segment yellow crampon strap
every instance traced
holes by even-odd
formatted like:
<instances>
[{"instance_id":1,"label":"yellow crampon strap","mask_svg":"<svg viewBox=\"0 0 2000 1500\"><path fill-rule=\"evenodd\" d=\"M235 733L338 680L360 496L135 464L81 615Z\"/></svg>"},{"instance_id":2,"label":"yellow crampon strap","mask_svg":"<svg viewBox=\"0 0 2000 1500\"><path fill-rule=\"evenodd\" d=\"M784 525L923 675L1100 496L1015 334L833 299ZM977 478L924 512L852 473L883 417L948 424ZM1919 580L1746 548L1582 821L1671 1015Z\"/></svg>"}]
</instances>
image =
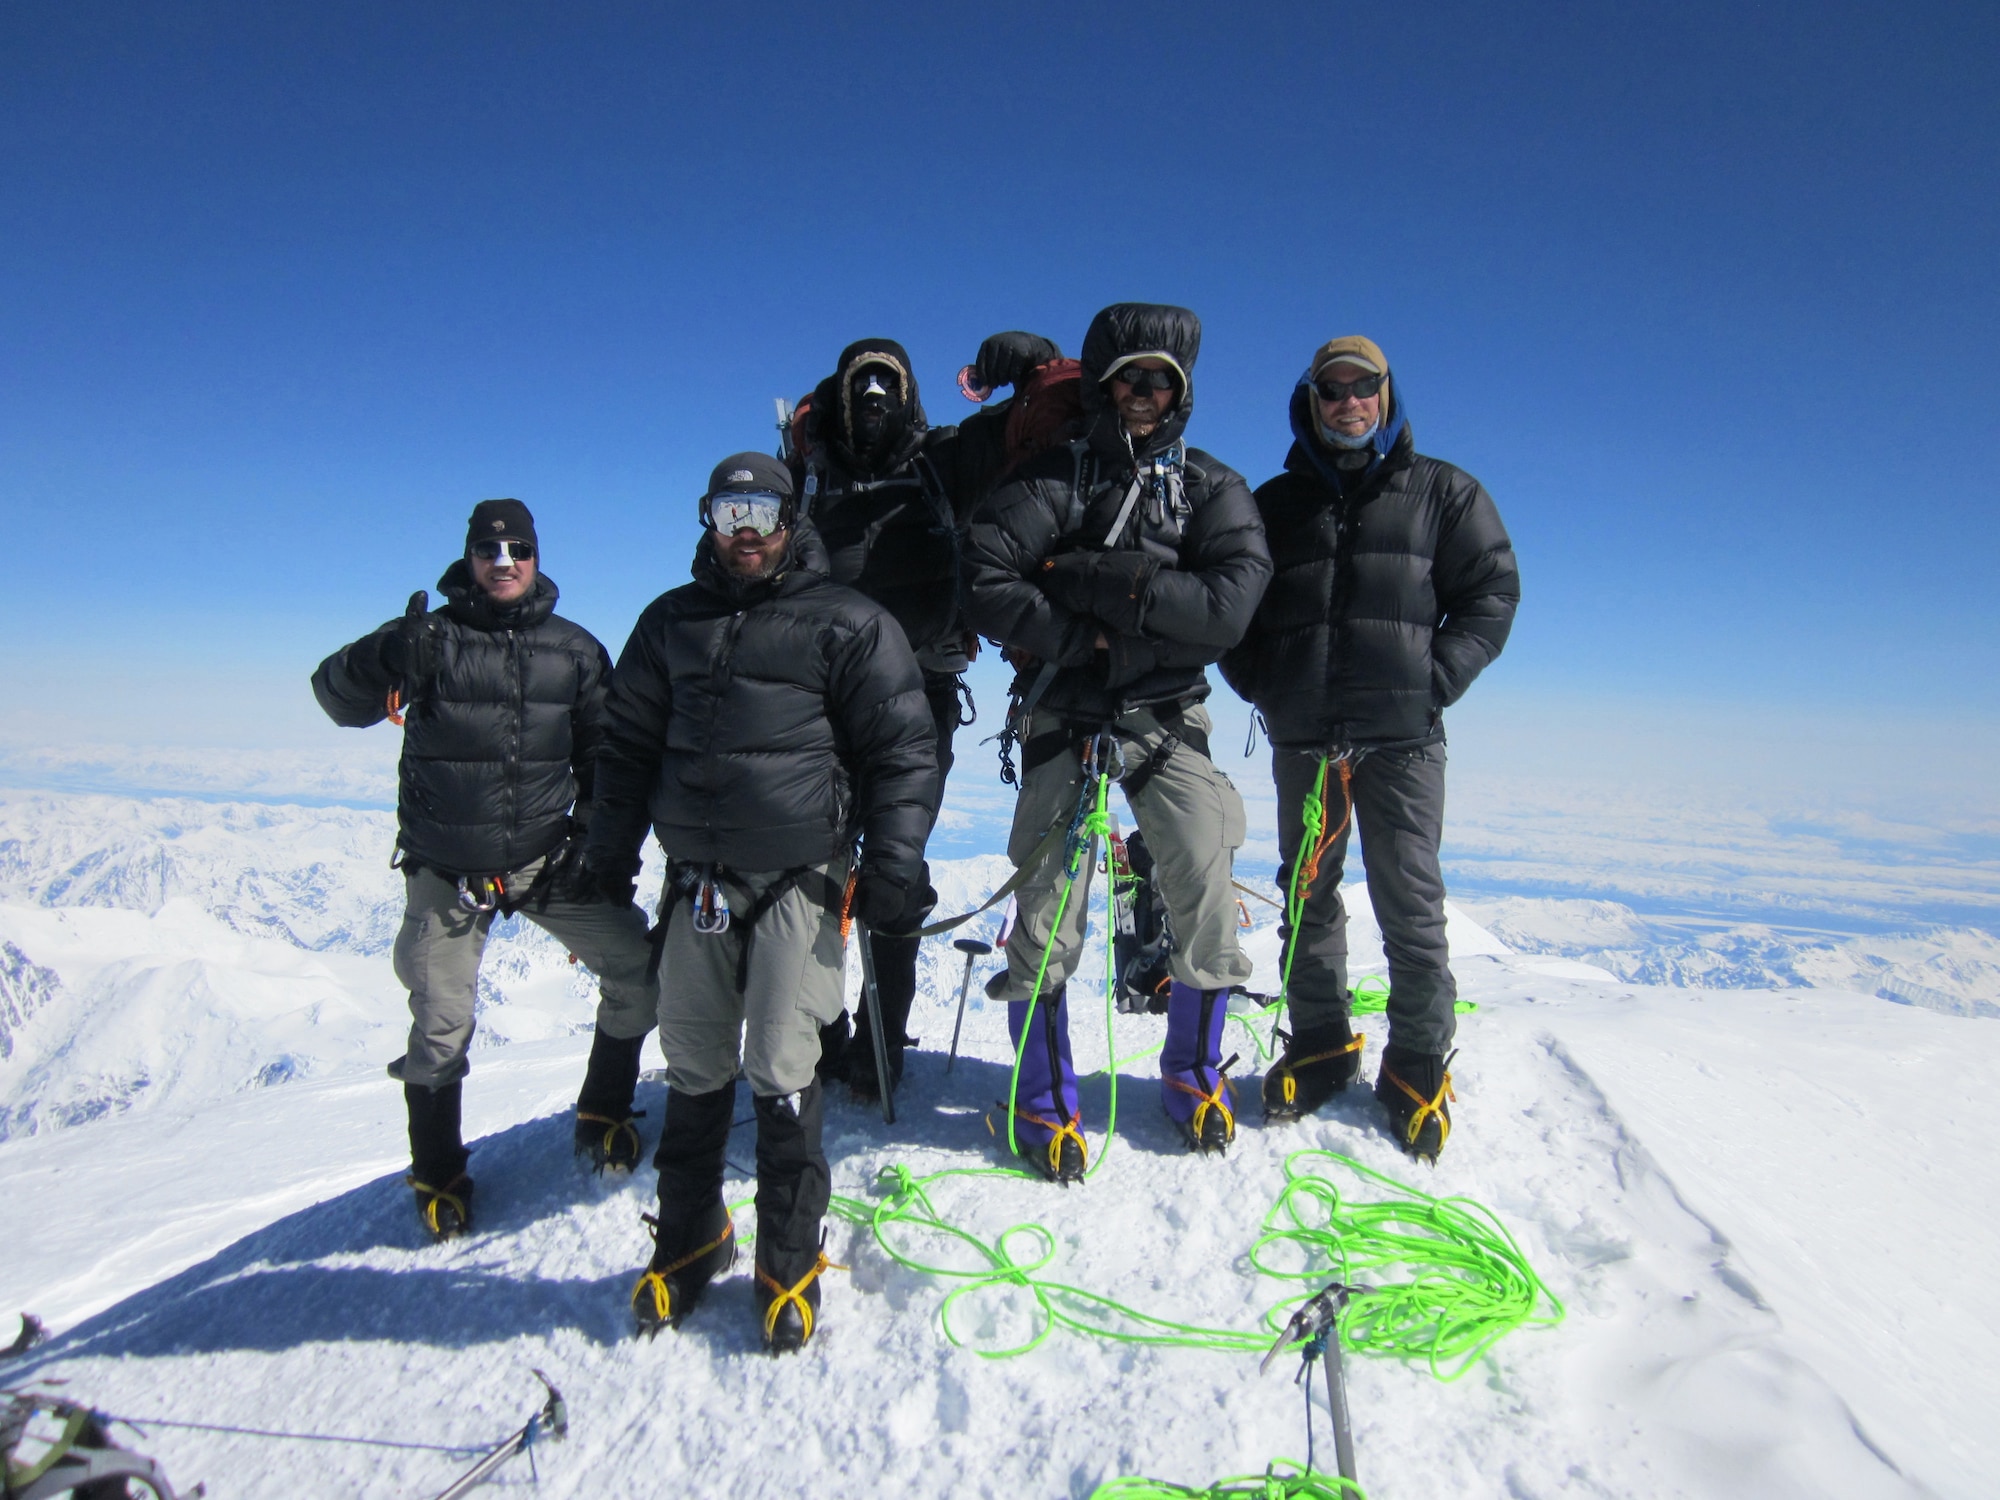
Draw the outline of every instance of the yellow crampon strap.
<instances>
[{"instance_id":1,"label":"yellow crampon strap","mask_svg":"<svg viewBox=\"0 0 2000 1500\"><path fill-rule=\"evenodd\" d=\"M815 1263L799 1281L787 1289L759 1266L756 1272L757 1280L777 1294L765 1312L764 1331L767 1342L774 1337L778 1317L787 1303L797 1304L802 1322L801 1342L809 1342L815 1325L814 1310L801 1294L826 1269L847 1270L846 1266L832 1262L822 1248Z\"/></svg>"},{"instance_id":2,"label":"yellow crampon strap","mask_svg":"<svg viewBox=\"0 0 2000 1500\"><path fill-rule=\"evenodd\" d=\"M447 1203L457 1210L461 1229L469 1226L469 1215L463 1199L448 1189L463 1179L463 1173L444 1188L440 1189L423 1182L411 1175L405 1180L414 1190L431 1195L423 1208L423 1219L432 1234L442 1236L444 1232L439 1222L438 1211L440 1203Z\"/></svg>"},{"instance_id":3,"label":"yellow crampon strap","mask_svg":"<svg viewBox=\"0 0 2000 1500\"><path fill-rule=\"evenodd\" d=\"M1336 1049L1302 1058L1281 1060L1280 1064L1282 1097L1285 1104L1293 1104L1296 1099L1296 1078L1294 1069L1322 1061L1330 1060L1361 1051L1365 1044L1365 1035L1355 1034L1348 1045Z\"/></svg>"},{"instance_id":4,"label":"yellow crampon strap","mask_svg":"<svg viewBox=\"0 0 2000 1500\"><path fill-rule=\"evenodd\" d=\"M664 1267L647 1270L633 1289L631 1300L635 1313L639 1312L641 1295L650 1291L655 1316L653 1320L664 1324L672 1319L671 1293L665 1278L723 1247L732 1239L734 1231L732 1218L717 1238ZM657 1219L649 1215L641 1215L652 1226L657 1240Z\"/></svg>"},{"instance_id":5,"label":"yellow crampon strap","mask_svg":"<svg viewBox=\"0 0 2000 1500\"><path fill-rule=\"evenodd\" d=\"M1233 1084L1226 1076L1218 1071L1216 1088L1211 1092L1206 1092L1177 1078L1168 1077L1164 1081L1170 1085L1194 1096L1198 1101L1191 1122L1191 1128L1196 1138L1200 1138L1204 1121L1210 1109L1219 1111L1225 1123L1225 1141L1232 1141L1235 1133L1235 1121L1230 1102L1233 1097Z\"/></svg>"},{"instance_id":6,"label":"yellow crampon strap","mask_svg":"<svg viewBox=\"0 0 2000 1500\"><path fill-rule=\"evenodd\" d=\"M1443 1111L1442 1104L1448 1098L1453 1102L1457 1102L1451 1087L1451 1075L1448 1069L1443 1073L1442 1082L1436 1095L1428 1100L1384 1064L1382 1075L1419 1106L1405 1128L1404 1143L1413 1148L1426 1117L1436 1114L1440 1125L1439 1148L1447 1141L1451 1127L1449 1116Z\"/></svg>"},{"instance_id":7,"label":"yellow crampon strap","mask_svg":"<svg viewBox=\"0 0 2000 1500\"><path fill-rule=\"evenodd\" d=\"M611 1154L613 1139L622 1130L631 1137L635 1161L640 1153L641 1143L637 1132L630 1119L619 1120L578 1109L576 1118L580 1121L607 1125L603 1138L603 1147L607 1155Z\"/></svg>"},{"instance_id":8,"label":"yellow crampon strap","mask_svg":"<svg viewBox=\"0 0 2000 1500\"><path fill-rule=\"evenodd\" d=\"M1067 1138L1075 1141L1086 1170L1088 1165L1088 1145L1080 1130L1080 1116L1063 1122L1054 1121L1019 1108L1008 1112L1015 1118L1038 1125L1052 1133L1048 1142L1048 1157L1051 1175L1059 1177L1061 1170L1061 1142ZM985 1118L989 1134L997 1136L989 1111ZM1007 1110L1005 1101L996 1101L996 1107Z\"/></svg>"}]
</instances>

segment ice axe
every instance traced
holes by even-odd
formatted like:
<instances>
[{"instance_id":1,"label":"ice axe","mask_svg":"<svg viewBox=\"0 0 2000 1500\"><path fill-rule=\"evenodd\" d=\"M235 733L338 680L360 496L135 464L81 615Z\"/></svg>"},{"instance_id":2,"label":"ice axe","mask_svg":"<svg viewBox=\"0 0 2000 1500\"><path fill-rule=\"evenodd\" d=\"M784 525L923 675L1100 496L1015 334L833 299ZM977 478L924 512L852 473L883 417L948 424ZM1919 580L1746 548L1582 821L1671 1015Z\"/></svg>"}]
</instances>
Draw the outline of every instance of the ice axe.
<instances>
[{"instance_id":1,"label":"ice axe","mask_svg":"<svg viewBox=\"0 0 2000 1500\"><path fill-rule=\"evenodd\" d=\"M966 955L961 990L947 1064L946 1073L950 1073L955 1063L974 959L992 953L992 944L973 938L961 938L954 941L953 946Z\"/></svg>"},{"instance_id":2,"label":"ice axe","mask_svg":"<svg viewBox=\"0 0 2000 1500\"><path fill-rule=\"evenodd\" d=\"M1312 1467L1312 1443L1310 1375L1313 1362L1323 1357L1329 1409L1334 1429L1337 1469L1341 1479L1356 1481L1351 1422L1347 1404L1337 1322L1352 1293L1366 1293L1374 1288L1333 1283L1323 1288L1296 1311L1260 1365L1260 1374L1288 1347L1303 1342L1302 1363L1294 1384L1304 1382L1307 1390L1308 1472Z\"/></svg>"},{"instance_id":3,"label":"ice axe","mask_svg":"<svg viewBox=\"0 0 2000 1500\"><path fill-rule=\"evenodd\" d=\"M872 947L872 932L865 923L857 923L863 974L863 1001L870 1028L878 1088L884 1121L888 1124L895 1124L894 1083L890 1071L889 1055Z\"/></svg>"}]
</instances>

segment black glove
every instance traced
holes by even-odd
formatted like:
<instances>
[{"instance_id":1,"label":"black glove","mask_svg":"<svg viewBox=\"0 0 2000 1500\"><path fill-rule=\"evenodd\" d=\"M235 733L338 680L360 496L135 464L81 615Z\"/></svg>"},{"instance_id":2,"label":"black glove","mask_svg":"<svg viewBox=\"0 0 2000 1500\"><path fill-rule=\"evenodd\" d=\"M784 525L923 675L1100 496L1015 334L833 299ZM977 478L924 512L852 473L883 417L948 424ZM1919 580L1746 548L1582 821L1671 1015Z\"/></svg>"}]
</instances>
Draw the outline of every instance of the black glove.
<instances>
[{"instance_id":1,"label":"black glove","mask_svg":"<svg viewBox=\"0 0 2000 1500\"><path fill-rule=\"evenodd\" d=\"M1048 339L1028 332L1010 331L990 336L982 342L972 368L974 379L989 390L1017 383L1037 366L1062 356L1059 347Z\"/></svg>"},{"instance_id":2,"label":"black glove","mask_svg":"<svg viewBox=\"0 0 2000 1500\"><path fill-rule=\"evenodd\" d=\"M382 665L391 678L403 684L405 699L413 701L419 688L434 679L442 668L445 625L443 616L429 612L427 591L419 590L410 597L406 611L396 630L383 636L381 651Z\"/></svg>"},{"instance_id":3,"label":"black glove","mask_svg":"<svg viewBox=\"0 0 2000 1500\"><path fill-rule=\"evenodd\" d=\"M895 923L902 914L907 899L908 883L879 869L864 866L858 878L851 911L859 921L872 930L889 926Z\"/></svg>"},{"instance_id":4,"label":"black glove","mask_svg":"<svg viewBox=\"0 0 2000 1500\"><path fill-rule=\"evenodd\" d=\"M1074 552L1047 559L1038 580L1046 597L1070 611L1095 618L1117 633L1132 635L1141 634L1147 591L1161 561L1142 550L1120 550L1105 552Z\"/></svg>"},{"instance_id":5,"label":"black glove","mask_svg":"<svg viewBox=\"0 0 2000 1500\"><path fill-rule=\"evenodd\" d=\"M635 858L621 860L600 850L594 854L585 848L576 858L566 859L558 875L558 892L568 900L588 904L604 901L616 905L634 904L639 861Z\"/></svg>"},{"instance_id":6,"label":"black glove","mask_svg":"<svg viewBox=\"0 0 2000 1500\"><path fill-rule=\"evenodd\" d=\"M636 900L636 871L610 870L594 870L586 863L580 868L589 878L592 887L599 898L615 906L634 905Z\"/></svg>"}]
</instances>

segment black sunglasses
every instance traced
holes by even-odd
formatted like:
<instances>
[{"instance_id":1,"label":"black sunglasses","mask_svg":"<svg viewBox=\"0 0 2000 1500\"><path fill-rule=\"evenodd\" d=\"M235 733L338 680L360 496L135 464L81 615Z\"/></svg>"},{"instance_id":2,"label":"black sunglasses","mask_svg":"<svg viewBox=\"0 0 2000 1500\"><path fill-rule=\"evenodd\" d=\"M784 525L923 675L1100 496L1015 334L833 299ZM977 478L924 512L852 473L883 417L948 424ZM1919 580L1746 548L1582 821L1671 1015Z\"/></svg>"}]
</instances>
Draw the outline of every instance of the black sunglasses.
<instances>
[{"instance_id":1,"label":"black sunglasses","mask_svg":"<svg viewBox=\"0 0 2000 1500\"><path fill-rule=\"evenodd\" d=\"M502 539L477 541L471 548L471 555L483 561L494 562L509 560L516 563L531 560L537 555L534 545L523 541Z\"/></svg>"},{"instance_id":2,"label":"black sunglasses","mask_svg":"<svg viewBox=\"0 0 2000 1500\"><path fill-rule=\"evenodd\" d=\"M1137 394L1144 395L1155 391L1170 392L1177 388L1178 382L1170 370L1140 368L1128 365L1119 369L1111 378L1115 382L1127 385Z\"/></svg>"},{"instance_id":3,"label":"black sunglasses","mask_svg":"<svg viewBox=\"0 0 2000 1500\"><path fill-rule=\"evenodd\" d=\"M1330 404L1336 404L1350 397L1365 399L1375 396L1379 392L1386 376L1376 373L1351 382L1342 382L1330 379L1323 379L1315 382L1314 388L1321 399Z\"/></svg>"}]
</instances>

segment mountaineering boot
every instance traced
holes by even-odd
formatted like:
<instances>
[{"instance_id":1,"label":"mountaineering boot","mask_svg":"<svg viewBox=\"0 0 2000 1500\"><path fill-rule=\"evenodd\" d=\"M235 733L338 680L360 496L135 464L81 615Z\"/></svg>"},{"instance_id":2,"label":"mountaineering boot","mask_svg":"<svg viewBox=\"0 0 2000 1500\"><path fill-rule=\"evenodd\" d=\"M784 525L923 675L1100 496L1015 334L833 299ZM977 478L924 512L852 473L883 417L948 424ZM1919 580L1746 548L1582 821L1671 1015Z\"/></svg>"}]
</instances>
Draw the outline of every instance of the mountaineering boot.
<instances>
[{"instance_id":1,"label":"mountaineering boot","mask_svg":"<svg viewBox=\"0 0 2000 1500\"><path fill-rule=\"evenodd\" d=\"M1359 1075L1364 1038L1353 1034L1346 1016L1327 1024L1300 1028L1295 1034L1279 1033L1285 1040L1285 1050L1265 1075L1261 1086L1265 1121L1275 1123L1293 1121L1316 1112L1332 1095L1347 1088Z\"/></svg>"},{"instance_id":2,"label":"mountaineering boot","mask_svg":"<svg viewBox=\"0 0 2000 1500\"><path fill-rule=\"evenodd\" d=\"M630 1172L636 1168L643 1148L634 1121L640 1114L633 1106L644 1036L628 1039L613 1038L600 1028L594 1035L585 1079L578 1098L574 1143L575 1155L588 1160L594 1171Z\"/></svg>"},{"instance_id":3,"label":"mountaineering boot","mask_svg":"<svg viewBox=\"0 0 2000 1500\"><path fill-rule=\"evenodd\" d=\"M1227 1008L1227 990L1199 990L1175 980L1169 988L1167 1036L1161 1053L1162 1100L1167 1115L1174 1121L1192 1150L1204 1153L1225 1151L1233 1140L1235 1128L1231 1087L1224 1071L1235 1059L1219 1060Z\"/></svg>"},{"instance_id":4,"label":"mountaineering boot","mask_svg":"<svg viewBox=\"0 0 2000 1500\"><path fill-rule=\"evenodd\" d=\"M474 1181L462 1172L439 1187L421 1179L414 1172L405 1176L405 1181L413 1189L419 1217L434 1241L441 1242L457 1238L471 1231L472 1226L471 1205Z\"/></svg>"},{"instance_id":5,"label":"mountaineering boot","mask_svg":"<svg viewBox=\"0 0 2000 1500\"><path fill-rule=\"evenodd\" d=\"M721 1089L699 1094L669 1089L662 1132L653 1160L659 1174L659 1213L646 1217L655 1239L654 1257L632 1292L631 1303L640 1332L656 1333L661 1326L674 1326L693 1308L707 1282L733 1264L735 1245L732 1222L723 1201L725 1153L733 1115L736 1088L733 1080Z\"/></svg>"},{"instance_id":6,"label":"mountaineering boot","mask_svg":"<svg viewBox=\"0 0 2000 1500\"><path fill-rule=\"evenodd\" d=\"M834 1020L819 1027L820 1057L815 1069L816 1076L824 1082L841 1082L845 1080L851 1039L852 1026L848 1014L843 1010Z\"/></svg>"},{"instance_id":7,"label":"mountaineering boot","mask_svg":"<svg viewBox=\"0 0 2000 1500\"><path fill-rule=\"evenodd\" d=\"M904 1049L916 1040L904 1034L916 990L916 965L920 939L871 932L870 941L885 1036L892 1088L899 1087L904 1073ZM869 1015L865 1007L858 1014L844 1072L849 1087L857 1099L869 1103L880 1097Z\"/></svg>"},{"instance_id":8,"label":"mountaineering boot","mask_svg":"<svg viewBox=\"0 0 2000 1500\"><path fill-rule=\"evenodd\" d=\"M435 1088L405 1083L404 1087L413 1168L405 1180L414 1191L418 1216L433 1239L443 1242L470 1231L472 1180L464 1173L469 1155L461 1140L462 1079Z\"/></svg>"},{"instance_id":9,"label":"mountaineering boot","mask_svg":"<svg viewBox=\"0 0 2000 1500\"><path fill-rule=\"evenodd\" d=\"M1456 1053L1444 1057L1400 1048L1392 1043L1385 1048L1374 1092L1388 1113L1391 1134L1413 1158L1424 1158L1434 1164L1452 1129L1447 1100L1454 1100L1449 1066Z\"/></svg>"},{"instance_id":10,"label":"mountaineering boot","mask_svg":"<svg viewBox=\"0 0 2000 1500\"><path fill-rule=\"evenodd\" d=\"M810 1340L817 1325L820 1303L819 1274L831 1264L824 1255L822 1222L830 1197L830 1170L821 1146L822 1087L816 1079L803 1090L786 1096L757 1096L754 1102L757 1126L757 1194L756 1287L764 1347L775 1353L794 1352Z\"/></svg>"},{"instance_id":11,"label":"mountaineering boot","mask_svg":"<svg viewBox=\"0 0 2000 1500\"><path fill-rule=\"evenodd\" d=\"M1084 1178L1088 1158L1080 1131L1079 1095L1069 1039L1066 986L1059 986L1035 1003L1031 1034L1022 1046L1023 1029L1029 1025L1029 1001L1008 1002L1009 1036L1020 1057L1017 1090L1011 1108L1017 1154L1048 1180L1066 1185Z\"/></svg>"},{"instance_id":12,"label":"mountaineering boot","mask_svg":"<svg viewBox=\"0 0 2000 1500\"><path fill-rule=\"evenodd\" d=\"M732 1267L737 1252L732 1219L726 1204L717 1203L693 1217L670 1224L653 1215L641 1215L656 1240L650 1264L633 1290L631 1301L638 1332L653 1336L663 1327L677 1327L698 1302L708 1283Z\"/></svg>"}]
</instances>

